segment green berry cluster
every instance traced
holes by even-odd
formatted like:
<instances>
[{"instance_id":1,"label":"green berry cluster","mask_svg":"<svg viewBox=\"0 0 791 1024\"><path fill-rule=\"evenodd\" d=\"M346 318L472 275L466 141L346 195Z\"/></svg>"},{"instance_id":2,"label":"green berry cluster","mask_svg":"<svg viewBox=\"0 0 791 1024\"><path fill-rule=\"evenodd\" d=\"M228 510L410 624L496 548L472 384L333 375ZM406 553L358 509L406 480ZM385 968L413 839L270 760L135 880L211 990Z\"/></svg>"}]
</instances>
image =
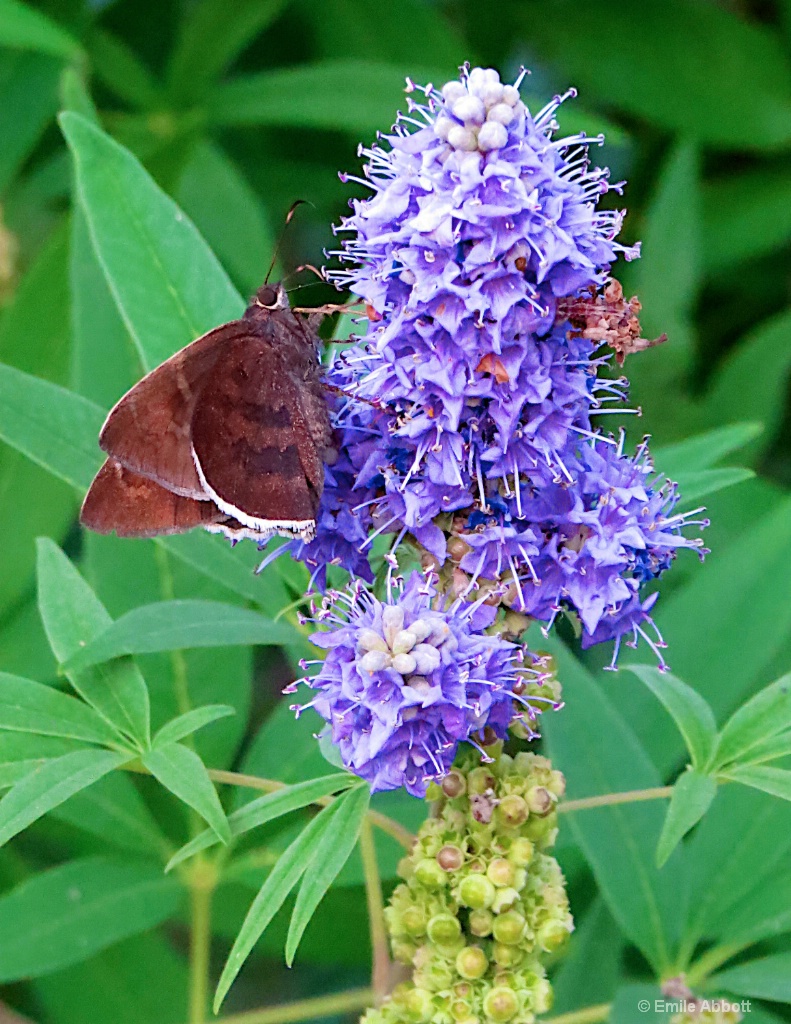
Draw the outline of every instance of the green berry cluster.
<instances>
[{"instance_id":1,"label":"green berry cluster","mask_svg":"<svg viewBox=\"0 0 791 1024\"><path fill-rule=\"evenodd\" d=\"M429 791L433 812L421 828L413 850L399 868L405 882L396 888L386 912L394 958L412 968L412 979L398 986L382 1007L367 1012L364 1024L529 1024L551 1008L552 993L541 958L561 947L573 929L563 875L555 859L545 852L553 845L557 834L555 805L564 792L564 778L545 757L523 752L513 757L500 753L491 764L482 765L471 755Z\"/></svg>"}]
</instances>

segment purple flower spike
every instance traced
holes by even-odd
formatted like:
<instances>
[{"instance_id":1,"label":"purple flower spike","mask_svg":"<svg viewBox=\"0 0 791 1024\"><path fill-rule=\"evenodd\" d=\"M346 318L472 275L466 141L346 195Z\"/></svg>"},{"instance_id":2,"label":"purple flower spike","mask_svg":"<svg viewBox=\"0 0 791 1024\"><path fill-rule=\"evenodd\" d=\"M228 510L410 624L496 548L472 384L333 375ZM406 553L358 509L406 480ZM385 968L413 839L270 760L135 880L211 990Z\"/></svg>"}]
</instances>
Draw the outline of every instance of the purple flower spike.
<instances>
[{"instance_id":1,"label":"purple flower spike","mask_svg":"<svg viewBox=\"0 0 791 1024\"><path fill-rule=\"evenodd\" d=\"M503 738L515 714L514 700L524 706L519 711L533 718L544 699L532 695L529 702L521 696L526 678L534 684L543 681L542 672L523 665L521 649L484 629L494 620L496 610L478 603L450 602L438 594L433 580L414 572L404 587L393 586L386 602L379 600L358 583L345 592L328 595L315 619L331 628L314 634L311 641L328 652L317 675L305 681L319 693L310 705L327 721L346 768L370 782L372 791L405 787L413 796L423 796L430 781L444 776L450 769L460 741L478 745L486 729L486 743ZM543 701L553 707L552 697Z\"/></svg>"}]
</instances>

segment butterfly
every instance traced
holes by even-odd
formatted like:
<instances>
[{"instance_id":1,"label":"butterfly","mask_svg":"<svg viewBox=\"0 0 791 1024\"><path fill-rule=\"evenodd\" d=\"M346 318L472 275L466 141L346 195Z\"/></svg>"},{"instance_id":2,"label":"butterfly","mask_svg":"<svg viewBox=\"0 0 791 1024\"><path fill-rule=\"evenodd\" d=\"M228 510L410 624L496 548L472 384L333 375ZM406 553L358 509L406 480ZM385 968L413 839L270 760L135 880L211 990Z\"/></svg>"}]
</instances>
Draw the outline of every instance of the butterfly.
<instances>
[{"instance_id":1,"label":"butterfly","mask_svg":"<svg viewBox=\"0 0 791 1024\"><path fill-rule=\"evenodd\" d=\"M241 318L221 325L185 347L138 382L112 409L101 431L98 443L108 456L89 489L81 510L80 521L93 531L127 537L149 537L178 533L201 527L236 540L245 537L262 542L276 534L310 540L314 535L326 463L334 461L333 436L318 357L320 312L304 315L291 309L283 284L262 285Z\"/></svg>"}]
</instances>

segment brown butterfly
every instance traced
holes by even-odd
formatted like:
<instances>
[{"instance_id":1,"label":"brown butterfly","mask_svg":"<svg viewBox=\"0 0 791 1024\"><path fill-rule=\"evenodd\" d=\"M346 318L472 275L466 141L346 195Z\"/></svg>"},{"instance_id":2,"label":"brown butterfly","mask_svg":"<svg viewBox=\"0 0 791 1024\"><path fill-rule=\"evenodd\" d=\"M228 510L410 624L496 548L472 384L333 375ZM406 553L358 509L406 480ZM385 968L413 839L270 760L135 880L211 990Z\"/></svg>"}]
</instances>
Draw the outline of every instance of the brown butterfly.
<instances>
[{"instance_id":1,"label":"brown butterfly","mask_svg":"<svg viewBox=\"0 0 791 1024\"><path fill-rule=\"evenodd\" d=\"M283 284L260 287L242 318L223 325L197 339L148 374L116 404L103 426L98 443L109 456L89 488L81 512L81 522L94 531L126 537L147 537L184 532L199 526L231 537L264 540L275 534L311 540L324 479L324 464L334 459L332 432L317 355L319 314L305 317L290 308Z\"/></svg>"}]
</instances>

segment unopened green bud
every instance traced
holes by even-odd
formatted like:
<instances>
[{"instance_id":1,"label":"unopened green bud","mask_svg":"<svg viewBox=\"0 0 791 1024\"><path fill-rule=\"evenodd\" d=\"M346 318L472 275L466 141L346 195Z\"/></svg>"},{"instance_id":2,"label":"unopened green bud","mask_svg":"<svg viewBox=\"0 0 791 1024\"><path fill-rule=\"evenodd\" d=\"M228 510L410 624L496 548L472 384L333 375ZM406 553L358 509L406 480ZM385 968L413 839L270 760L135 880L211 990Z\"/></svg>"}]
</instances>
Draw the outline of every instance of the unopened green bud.
<instances>
[{"instance_id":1,"label":"unopened green bud","mask_svg":"<svg viewBox=\"0 0 791 1024\"><path fill-rule=\"evenodd\" d=\"M554 1001L554 994L551 986L549 982L546 978L540 978L534 983L532 993L533 1003L533 1007L536 1013L541 1014L549 1012L552 1008Z\"/></svg>"},{"instance_id":2,"label":"unopened green bud","mask_svg":"<svg viewBox=\"0 0 791 1024\"><path fill-rule=\"evenodd\" d=\"M469 1003L463 1000L455 1000L451 1006L451 1013L455 1021L462 1022L467 1020L471 1014L471 1007Z\"/></svg>"},{"instance_id":3,"label":"unopened green bud","mask_svg":"<svg viewBox=\"0 0 791 1024\"><path fill-rule=\"evenodd\" d=\"M416 880L422 885L430 889L437 889L441 888L446 884L447 876L435 859L424 858L415 867L414 875Z\"/></svg>"},{"instance_id":4,"label":"unopened green bud","mask_svg":"<svg viewBox=\"0 0 791 1024\"><path fill-rule=\"evenodd\" d=\"M499 887L504 886L513 886L515 872L512 863L504 858L495 858L489 865L487 872L487 876L494 885Z\"/></svg>"},{"instance_id":5,"label":"unopened green bud","mask_svg":"<svg viewBox=\"0 0 791 1024\"><path fill-rule=\"evenodd\" d=\"M485 909L491 906L495 898L496 890L492 883L484 876L476 874L464 877L459 887L459 898L464 905L473 909Z\"/></svg>"},{"instance_id":6,"label":"unopened green bud","mask_svg":"<svg viewBox=\"0 0 791 1024\"><path fill-rule=\"evenodd\" d=\"M478 937L485 937L490 935L492 931L494 916L489 910L475 910L470 913L468 921L470 930L472 934Z\"/></svg>"},{"instance_id":7,"label":"unopened green bud","mask_svg":"<svg viewBox=\"0 0 791 1024\"><path fill-rule=\"evenodd\" d=\"M524 799L515 793L502 798L497 807L497 817L499 822L509 828L514 828L523 824L528 819L528 807Z\"/></svg>"},{"instance_id":8,"label":"unopened green bud","mask_svg":"<svg viewBox=\"0 0 791 1024\"><path fill-rule=\"evenodd\" d=\"M415 972L415 979L421 986L426 988L433 992L440 992L449 988L453 983L453 975L449 967L435 959L426 966L425 968Z\"/></svg>"},{"instance_id":9,"label":"unopened green bud","mask_svg":"<svg viewBox=\"0 0 791 1024\"><path fill-rule=\"evenodd\" d=\"M465 979L474 980L483 976L488 968L488 958L481 948L477 946L467 946L457 954L455 963L457 972Z\"/></svg>"},{"instance_id":10,"label":"unopened green bud","mask_svg":"<svg viewBox=\"0 0 791 1024\"><path fill-rule=\"evenodd\" d=\"M454 799L464 794L467 789L467 782L463 774L455 770L451 770L448 774L442 781L441 788L446 797L450 799Z\"/></svg>"},{"instance_id":11,"label":"unopened green bud","mask_svg":"<svg viewBox=\"0 0 791 1024\"><path fill-rule=\"evenodd\" d=\"M518 946L495 942L492 949L492 956L496 963L501 967L508 969L513 969L519 966L522 962L524 958L524 951Z\"/></svg>"},{"instance_id":12,"label":"unopened green bud","mask_svg":"<svg viewBox=\"0 0 791 1024\"><path fill-rule=\"evenodd\" d=\"M519 1009L519 1003L517 995L512 989L504 987L496 987L491 990L484 999L483 1006L484 1012L489 1019L497 1024L504 1024L512 1019L517 1013Z\"/></svg>"},{"instance_id":13,"label":"unopened green bud","mask_svg":"<svg viewBox=\"0 0 791 1024\"><path fill-rule=\"evenodd\" d=\"M508 853L508 858L512 863L518 867L526 867L531 863L535 855L535 848L532 842L528 839L524 837L519 837L514 839L509 848Z\"/></svg>"},{"instance_id":14,"label":"unopened green bud","mask_svg":"<svg viewBox=\"0 0 791 1024\"><path fill-rule=\"evenodd\" d=\"M432 781L428 785L425 796L426 800L431 802L435 802L443 797L443 790L437 783Z\"/></svg>"},{"instance_id":15,"label":"unopened green bud","mask_svg":"<svg viewBox=\"0 0 791 1024\"><path fill-rule=\"evenodd\" d=\"M437 945L445 945L452 944L461 935L461 924L457 918L449 914L438 914L431 918L427 927L427 933L430 940Z\"/></svg>"},{"instance_id":16,"label":"unopened green bud","mask_svg":"<svg viewBox=\"0 0 791 1024\"><path fill-rule=\"evenodd\" d=\"M407 1015L411 1020L421 1022L429 1020L432 1014L432 993L422 988L413 988L404 995L403 1000L403 1005Z\"/></svg>"},{"instance_id":17,"label":"unopened green bud","mask_svg":"<svg viewBox=\"0 0 791 1024\"><path fill-rule=\"evenodd\" d=\"M526 793L526 801L531 813L538 815L542 817L548 814L554 807L554 800L548 789L543 786L534 786Z\"/></svg>"},{"instance_id":18,"label":"unopened green bud","mask_svg":"<svg viewBox=\"0 0 791 1024\"><path fill-rule=\"evenodd\" d=\"M405 931L410 935L417 937L421 936L425 933L427 921L425 912L419 907L412 905L406 908L401 915L401 922Z\"/></svg>"},{"instance_id":19,"label":"unopened green bud","mask_svg":"<svg viewBox=\"0 0 791 1024\"><path fill-rule=\"evenodd\" d=\"M401 963L410 964L416 951L416 947L413 943L403 940L394 940L392 942L392 951L394 959Z\"/></svg>"},{"instance_id":20,"label":"unopened green bud","mask_svg":"<svg viewBox=\"0 0 791 1024\"><path fill-rule=\"evenodd\" d=\"M481 795L494 788L496 784L496 780L493 774L485 766L481 766L471 771L468 776L467 783L468 792L472 795Z\"/></svg>"},{"instance_id":21,"label":"unopened green bud","mask_svg":"<svg viewBox=\"0 0 791 1024\"><path fill-rule=\"evenodd\" d=\"M525 932L526 920L522 915L515 911L510 911L496 917L493 924L493 934L496 941L509 945L515 945L520 942Z\"/></svg>"},{"instance_id":22,"label":"unopened green bud","mask_svg":"<svg viewBox=\"0 0 791 1024\"><path fill-rule=\"evenodd\" d=\"M464 853L459 847L452 844L447 844L438 851L436 858L437 862L444 871L449 872L458 870L464 864Z\"/></svg>"},{"instance_id":23,"label":"unopened green bud","mask_svg":"<svg viewBox=\"0 0 791 1024\"><path fill-rule=\"evenodd\" d=\"M473 990L471 986L465 981L454 985L453 989L453 993L457 998L464 999L468 999Z\"/></svg>"},{"instance_id":24,"label":"unopened green bud","mask_svg":"<svg viewBox=\"0 0 791 1024\"><path fill-rule=\"evenodd\" d=\"M546 952L552 952L560 948L569 939L569 931L560 921L547 921L538 929L536 937L538 945Z\"/></svg>"},{"instance_id":25,"label":"unopened green bud","mask_svg":"<svg viewBox=\"0 0 791 1024\"><path fill-rule=\"evenodd\" d=\"M497 890L492 905L492 909L495 914L501 914L511 909L519 898L519 893L515 888L509 887L505 887Z\"/></svg>"},{"instance_id":26,"label":"unopened green bud","mask_svg":"<svg viewBox=\"0 0 791 1024\"><path fill-rule=\"evenodd\" d=\"M548 815L545 817L533 816L525 823L524 830L528 838L534 842L539 844L540 848L544 848L552 843L547 844L547 839L555 827L554 823L555 819L555 815Z\"/></svg>"}]
</instances>

